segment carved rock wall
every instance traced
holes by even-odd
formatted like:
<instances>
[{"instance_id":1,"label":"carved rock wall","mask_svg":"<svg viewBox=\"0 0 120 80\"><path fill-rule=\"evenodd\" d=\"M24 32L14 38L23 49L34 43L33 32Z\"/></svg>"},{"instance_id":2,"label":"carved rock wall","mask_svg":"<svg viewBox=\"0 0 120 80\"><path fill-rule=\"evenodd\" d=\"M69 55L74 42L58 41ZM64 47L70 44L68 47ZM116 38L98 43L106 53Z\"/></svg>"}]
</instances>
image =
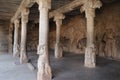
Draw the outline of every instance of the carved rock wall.
<instances>
[{"instance_id":1,"label":"carved rock wall","mask_svg":"<svg viewBox=\"0 0 120 80\"><path fill-rule=\"evenodd\" d=\"M9 24L5 21L1 21L0 19L0 52L7 52L8 50L8 33L9 31L8 32L9 27L6 25ZM5 26L6 26L6 27L5 28Z\"/></svg>"},{"instance_id":2,"label":"carved rock wall","mask_svg":"<svg viewBox=\"0 0 120 80\"><path fill-rule=\"evenodd\" d=\"M30 51L36 51L37 49L39 36L39 29L38 25L37 25L30 23L29 25L28 23L27 32L28 30L27 35L27 50Z\"/></svg>"},{"instance_id":3,"label":"carved rock wall","mask_svg":"<svg viewBox=\"0 0 120 80\"><path fill-rule=\"evenodd\" d=\"M61 41L60 41L63 47L63 50L70 52L68 51L72 52L79 53L82 51L76 47L79 45L77 45L79 40L85 37L86 29L85 24L85 20L84 16L77 16L73 18L69 18L67 21L67 19L63 21L63 26L61 28ZM50 40L49 44L50 42L50 47L54 49L55 43L56 37L55 39L56 31L55 29L54 31L50 32Z\"/></svg>"}]
</instances>

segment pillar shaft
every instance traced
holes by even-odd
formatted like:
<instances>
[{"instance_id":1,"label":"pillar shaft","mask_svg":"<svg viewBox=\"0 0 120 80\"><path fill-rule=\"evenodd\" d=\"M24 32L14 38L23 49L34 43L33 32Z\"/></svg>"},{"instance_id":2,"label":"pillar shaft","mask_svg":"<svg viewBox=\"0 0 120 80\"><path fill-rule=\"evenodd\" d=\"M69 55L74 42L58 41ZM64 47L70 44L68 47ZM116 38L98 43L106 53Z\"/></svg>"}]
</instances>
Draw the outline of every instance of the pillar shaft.
<instances>
[{"instance_id":1,"label":"pillar shaft","mask_svg":"<svg viewBox=\"0 0 120 80\"><path fill-rule=\"evenodd\" d=\"M44 8L40 9L40 17L39 24L40 22L39 27L39 44L42 45L40 44L44 44L48 45L48 29L49 31L48 22L48 9Z\"/></svg>"},{"instance_id":2,"label":"pillar shaft","mask_svg":"<svg viewBox=\"0 0 120 80\"><path fill-rule=\"evenodd\" d=\"M95 62L96 64L95 59L96 61L95 57L95 53L94 40L94 19L95 9L91 8L90 8L84 13L86 13L87 23L87 44L85 54L85 66L88 67L95 67Z\"/></svg>"},{"instance_id":3,"label":"pillar shaft","mask_svg":"<svg viewBox=\"0 0 120 80\"><path fill-rule=\"evenodd\" d=\"M22 24L21 29L21 43L20 56L20 63L27 63L28 61L27 55L26 52L26 46L27 32L27 28L28 18L29 10L26 8L24 8L22 13L21 24Z\"/></svg>"},{"instance_id":4,"label":"pillar shaft","mask_svg":"<svg viewBox=\"0 0 120 80\"><path fill-rule=\"evenodd\" d=\"M62 20L56 20L56 43L60 43L60 29L62 24Z\"/></svg>"},{"instance_id":5,"label":"pillar shaft","mask_svg":"<svg viewBox=\"0 0 120 80\"><path fill-rule=\"evenodd\" d=\"M39 55L38 62L38 67L37 80L51 80L52 78L51 68L50 65L49 60L48 45L48 39L49 25L48 26L49 20L48 16L49 8L47 5L50 1L51 0L40 0L38 1L40 14L39 17L40 15L39 20L39 42L37 54Z\"/></svg>"},{"instance_id":6,"label":"pillar shaft","mask_svg":"<svg viewBox=\"0 0 120 80\"><path fill-rule=\"evenodd\" d=\"M95 14L95 9L90 9L89 12L87 10L86 13L87 17L86 15L87 21L87 46L89 46L94 43L94 16L92 15L87 15L90 14Z\"/></svg>"},{"instance_id":7,"label":"pillar shaft","mask_svg":"<svg viewBox=\"0 0 120 80\"><path fill-rule=\"evenodd\" d=\"M14 23L14 40L13 53L14 58L15 57L19 57L19 51L18 38L18 32L19 24L19 20L15 20Z\"/></svg>"},{"instance_id":8,"label":"pillar shaft","mask_svg":"<svg viewBox=\"0 0 120 80\"><path fill-rule=\"evenodd\" d=\"M58 12L54 18L55 23L56 21L56 38L55 51L55 58L61 58L63 55L62 44L61 46L60 39L60 29L62 25L62 19L66 18L65 17L63 14L59 13Z\"/></svg>"}]
</instances>

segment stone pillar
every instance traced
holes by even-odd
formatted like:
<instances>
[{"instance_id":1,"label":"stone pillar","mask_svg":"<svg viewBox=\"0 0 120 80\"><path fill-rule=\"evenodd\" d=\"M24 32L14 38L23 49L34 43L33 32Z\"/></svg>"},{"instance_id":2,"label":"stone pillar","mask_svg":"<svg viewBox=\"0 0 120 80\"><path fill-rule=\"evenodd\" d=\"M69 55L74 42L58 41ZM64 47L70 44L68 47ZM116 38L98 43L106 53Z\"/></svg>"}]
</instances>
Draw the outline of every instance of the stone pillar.
<instances>
[{"instance_id":1,"label":"stone pillar","mask_svg":"<svg viewBox=\"0 0 120 80\"><path fill-rule=\"evenodd\" d=\"M52 78L51 68L50 65L49 60L48 45L48 39L49 25L48 26L49 22L48 13L50 8L51 10L51 0L37 0L38 6L39 4L39 10L40 14L39 17L40 15L39 20L39 42L37 54L39 55L38 62L38 67L37 80L51 80Z\"/></svg>"},{"instance_id":2,"label":"stone pillar","mask_svg":"<svg viewBox=\"0 0 120 80\"><path fill-rule=\"evenodd\" d=\"M23 63L27 63L28 61L27 55L26 52L26 46L27 32L27 25L28 21L29 9L25 8L24 8L21 13L22 18L21 19L21 42L20 55L20 63L22 64Z\"/></svg>"},{"instance_id":3,"label":"stone pillar","mask_svg":"<svg viewBox=\"0 0 120 80\"><path fill-rule=\"evenodd\" d=\"M9 27L9 31L8 42L8 52L11 53L13 52L13 23L11 22Z\"/></svg>"},{"instance_id":4,"label":"stone pillar","mask_svg":"<svg viewBox=\"0 0 120 80\"><path fill-rule=\"evenodd\" d=\"M18 38L18 32L19 24L19 20L17 18L14 22L14 39L13 52L13 56L15 57L19 57L19 51Z\"/></svg>"},{"instance_id":5,"label":"stone pillar","mask_svg":"<svg viewBox=\"0 0 120 80\"><path fill-rule=\"evenodd\" d=\"M89 10L84 13L86 13L87 25L87 42L85 54L85 66L88 67L95 67L95 52L94 39L94 17L95 9L90 8Z\"/></svg>"},{"instance_id":6,"label":"stone pillar","mask_svg":"<svg viewBox=\"0 0 120 80\"><path fill-rule=\"evenodd\" d=\"M95 49L94 38L94 24L95 10L96 8L100 8L102 5L100 1L98 0L89 0L83 5L82 10L83 11L85 11L87 22L87 43L85 53L85 66L91 68L95 67L96 65L96 56L95 51L96 53Z\"/></svg>"},{"instance_id":7,"label":"stone pillar","mask_svg":"<svg viewBox=\"0 0 120 80\"><path fill-rule=\"evenodd\" d=\"M55 51L55 58L61 58L63 55L62 46L60 42L60 30L62 23L62 19L66 18L65 17L64 15L60 13L56 13L55 18L54 16L54 20L56 23L56 38Z\"/></svg>"}]
</instances>

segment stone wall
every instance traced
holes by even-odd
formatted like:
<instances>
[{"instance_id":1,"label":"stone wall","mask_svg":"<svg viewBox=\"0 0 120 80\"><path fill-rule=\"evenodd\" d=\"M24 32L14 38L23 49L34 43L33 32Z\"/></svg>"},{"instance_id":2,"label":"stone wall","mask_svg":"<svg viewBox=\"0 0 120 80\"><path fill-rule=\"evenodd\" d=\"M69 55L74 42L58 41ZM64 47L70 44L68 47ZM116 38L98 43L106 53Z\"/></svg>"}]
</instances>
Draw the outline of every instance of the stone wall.
<instances>
[{"instance_id":1,"label":"stone wall","mask_svg":"<svg viewBox=\"0 0 120 80\"><path fill-rule=\"evenodd\" d=\"M0 19L0 52L7 52L8 50L8 26L5 24L9 24L5 21L1 21Z\"/></svg>"},{"instance_id":2,"label":"stone wall","mask_svg":"<svg viewBox=\"0 0 120 80\"><path fill-rule=\"evenodd\" d=\"M107 4L104 6L103 7L99 13L95 21L96 22L95 26L96 38L97 39L96 42L98 44L96 44L98 47L98 52L100 56L105 56L111 58L120 59L120 49L119 51L120 43L120 22L119 24L120 20L120 3L119 1L116 3L112 3L108 5Z\"/></svg>"},{"instance_id":3,"label":"stone wall","mask_svg":"<svg viewBox=\"0 0 120 80\"><path fill-rule=\"evenodd\" d=\"M68 51L72 52L79 53L82 51L76 47L79 45L77 45L79 40L80 40L85 37L86 30L85 23L85 18L82 16L76 16L73 18L69 18L69 20L67 20L67 19L63 21L63 26L61 28L61 43L63 47L64 50L70 52ZM56 30L52 31L50 33L50 41L49 44L50 42L50 47L53 48L54 48L55 42L55 40Z\"/></svg>"},{"instance_id":4,"label":"stone wall","mask_svg":"<svg viewBox=\"0 0 120 80\"><path fill-rule=\"evenodd\" d=\"M27 50L30 51L36 51L37 49L39 36L39 29L38 24L35 24L32 23L28 24L28 28L27 32L28 30L27 35Z\"/></svg>"}]
</instances>

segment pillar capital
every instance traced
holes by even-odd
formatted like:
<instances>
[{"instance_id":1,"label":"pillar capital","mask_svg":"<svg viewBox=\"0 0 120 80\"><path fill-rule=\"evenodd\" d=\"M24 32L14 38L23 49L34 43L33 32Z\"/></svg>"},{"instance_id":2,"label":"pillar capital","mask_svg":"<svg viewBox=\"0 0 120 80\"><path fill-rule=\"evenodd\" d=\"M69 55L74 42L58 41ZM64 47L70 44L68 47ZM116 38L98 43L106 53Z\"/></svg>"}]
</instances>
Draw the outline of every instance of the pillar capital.
<instances>
[{"instance_id":1,"label":"pillar capital","mask_svg":"<svg viewBox=\"0 0 120 80\"><path fill-rule=\"evenodd\" d=\"M51 9L51 0L36 0L36 2L37 2L39 6L39 10L43 8L50 9Z\"/></svg>"},{"instance_id":2,"label":"pillar capital","mask_svg":"<svg viewBox=\"0 0 120 80\"><path fill-rule=\"evenodd\" d=\"M23 8L21 13L22 19L23 22L27 23L28 21L29 9L27 8Z\"/></svg>"},{"instance_id":3,"label":"pillar capital","mask_svg":"<svg viewBox=\"0 0 120 80\"><path fill-rule=\"evenodd\" d=\"M61 13L57 12L54 17L54 21L56 22L57 27L62 25L62 19L65 19L65 16Z\"/></svg>"},{"instance_id":4,"label":"pillar capital","mask_svg":"<svg viewBox=\"0 0 120 80\"><path fill-rule=\"evenodd\" d=\"M20 27L16 25L19 25L19 19L15 19L14 22L14 23L16 26L14 27Z\"/></svg>"},{"instance_id":5,"label":"pillar capital","mask_svg":"<svg viewBox=\"0 0 120 80\"><path fill-rule=\"evenodd\" d=\"M56 13L54 17L54 21L65 19L65 18L64 14L57 12Z\"/></svg>"},{"instance_id":6,"label":"pillar capital","mask_svg":"<svg viewBox=\"0 0 120 80\"><path fill-rule=\"evenodd\" d=\"M96 8L100 8L102 5L101 1L99 0L87 0L85 3L80 9L81 12L85 12L86 14L86 18L91 17L93 17L94 19L95 15L95 10Z\"/></svg>"}]
</instances>

